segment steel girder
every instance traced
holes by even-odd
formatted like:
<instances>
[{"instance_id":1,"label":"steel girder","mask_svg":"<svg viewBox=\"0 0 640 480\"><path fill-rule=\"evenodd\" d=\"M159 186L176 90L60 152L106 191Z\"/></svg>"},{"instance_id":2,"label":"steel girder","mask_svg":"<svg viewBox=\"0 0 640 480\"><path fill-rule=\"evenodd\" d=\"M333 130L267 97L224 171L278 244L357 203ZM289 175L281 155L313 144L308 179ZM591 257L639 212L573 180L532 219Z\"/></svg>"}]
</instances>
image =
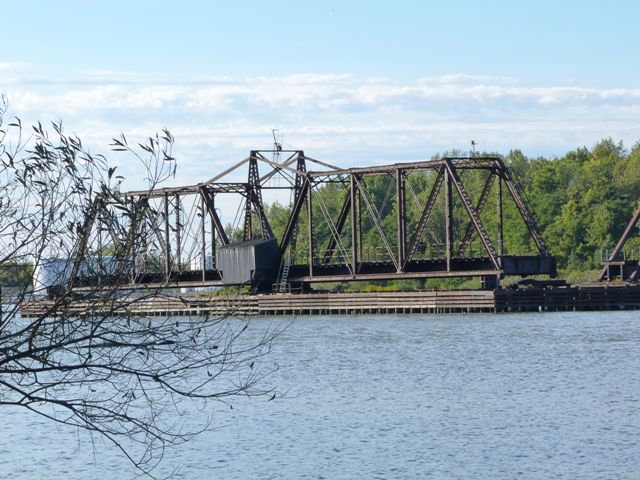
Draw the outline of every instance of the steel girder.
<instances>
[{"instance_id":1,"label":"steel girder","mask_svg":"<svg viewBox=\"0 0 640 480\"><path fill-rule=\"evenodd\" d=\"M339 168L306 156L303 151L293 151L281 163L270 160L265 151L252 151L247 158L207 181L194 185L128 192L122 195L142 212L131 225L131 235L127 236L132 266L131 285L138 284L219 284L221 276L216 267L216 243L223 246L231 244L230 233L226 232L215 205L216 195L229 194L240 196L245 203L243 239L275 237L262 200L262 189L279 188L293 192L287 224L277 241L279 249L273 269L273 280L277 282L287 251L290 267L288 282L306 283L328 281L377 280L423 278L549 274L555 277L555 260L550 254L517 184L500 158L484 156L445 158L435 160L356 168ZM502 235L503 185L525 224L538 251L538 255L504 256ZM383 215L369 190L372 177L386 183L395 206L392 214ZM430 230L436 214L444 217L444 251L425 253L425 235L437 236ZM486 172L483 188L474 202L462 174L472 170ZM491 192L496 184L496 234L492 237L482 218ZM136 259L153 244L157 244L161 253L162 271L149 271L147 258L142 266ZM413 175L428 174L432 180L423 205L411 186ZM344 189L338 208L326 208L326 187L332 185ZM242 167L248 167L247 182L222 182L225 177ZM373 258L362 248L362 238L375 236L378 249ZM184 205L190 202L195 205L198 221L195 233L189 231L190 216ZM420 209L410 217L406 201L407 187ZM92 211L86 225L87 235L103 217ZM307 255L297 256L300 231L306 241ZM480 240L481 254L467 254L474 237ZM276 175L285 178L287 185L273 188L269 183ZM82 251L91 251L92 241L88 236L79 244ZM102 198L95 206L95 210L109 207ZM258 165L266 165L269 171L260 177ZM388 215L394 215L393 232L389 231ZM196 263L190 251L194 244L199 256ZM253 214L260 220L257 231L252 222ZM444 210L436 208L444 196ZM116 235L111 235L111 242L122 242ZM318 237L319 227L325 234L323 238ZM306 222L306 228L299 229L301 221ZM320 169L308 170L310 163Z\"/></svg>"}]
</instances>

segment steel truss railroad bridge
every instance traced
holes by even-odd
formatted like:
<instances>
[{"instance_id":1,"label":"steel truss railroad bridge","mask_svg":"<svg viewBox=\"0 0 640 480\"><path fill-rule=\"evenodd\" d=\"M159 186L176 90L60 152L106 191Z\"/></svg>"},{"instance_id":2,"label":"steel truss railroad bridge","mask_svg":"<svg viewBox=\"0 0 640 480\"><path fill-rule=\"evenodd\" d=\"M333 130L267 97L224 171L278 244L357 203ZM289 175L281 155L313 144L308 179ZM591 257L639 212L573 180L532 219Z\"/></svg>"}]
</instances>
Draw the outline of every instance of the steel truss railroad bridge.
<instances>
[{"instance_id":1,"label":"steel truss railroad bridge","mask_svg":"<svg viewBox=\"0 0 640 480\"><path fill-rule=\"evenodd\" d=\"M556 275L556 265L517 184L501 159L493 156L460 157L359 168L340 168L309 157L298 150L251 151L249 156L208 181L195 185L126 192L116 199L97 198L84 224L84 235L79 244L79 258L103 258L108 250L117 256L119 275L106 268L75 282L81 288L118 284L125 288L190 287L251 283L254 291L288 291L293 288L307 289L311 283L457 277L481 277L486 288L494 288L505 275ZM526 225L533 251L521 255L504 252L503 215L508 202ZM279 210L288 216L275 231L262 195L269 190L287 190L290 196L290 205ZM240 221L235 230L223 225L219 208L223 195L238 198ZM246 182L224 181L242 172L247 171ZM384 190L384 201L375 200L372 191L376 188ZM471 177L475 179L474 190L467 185ZM416 194L416 184L424 185Z\"/></svg>"}]
</instances>

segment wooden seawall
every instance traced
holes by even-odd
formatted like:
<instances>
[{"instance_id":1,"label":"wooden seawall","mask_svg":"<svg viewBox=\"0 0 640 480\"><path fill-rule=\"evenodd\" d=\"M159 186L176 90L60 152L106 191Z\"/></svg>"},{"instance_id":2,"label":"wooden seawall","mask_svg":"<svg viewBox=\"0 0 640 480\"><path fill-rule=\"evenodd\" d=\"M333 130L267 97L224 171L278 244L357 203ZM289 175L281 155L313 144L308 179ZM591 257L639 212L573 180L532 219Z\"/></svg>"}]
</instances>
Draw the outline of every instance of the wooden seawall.
<instances>
[{"instance_id":1,"label":"wooden seawall","mask_svg":"<svg viewBox=\"0 0 640 480\"><path fill-rule=\"evenodd\" d=\"M158 296L132 301L132 298L123 299L120 303L105 305L99 300L77 300L63 307L70 315L84 315L102 313L114 309L113 314L130 314L151 316L182 315L233 315L237 316L274 315L346 315L369 314L418 314L504 312L610 310L640 309L640 286L631 285L615 286L594 285L551 288L498 289L494 291L462 290L399 292L333 293L218 296L211 297L192 295L173 296L169 295ZM21 306L21 314L26 317L38 316L60 310L53 301L40 301L24 302Z\"/></svg>"}]
</instances>

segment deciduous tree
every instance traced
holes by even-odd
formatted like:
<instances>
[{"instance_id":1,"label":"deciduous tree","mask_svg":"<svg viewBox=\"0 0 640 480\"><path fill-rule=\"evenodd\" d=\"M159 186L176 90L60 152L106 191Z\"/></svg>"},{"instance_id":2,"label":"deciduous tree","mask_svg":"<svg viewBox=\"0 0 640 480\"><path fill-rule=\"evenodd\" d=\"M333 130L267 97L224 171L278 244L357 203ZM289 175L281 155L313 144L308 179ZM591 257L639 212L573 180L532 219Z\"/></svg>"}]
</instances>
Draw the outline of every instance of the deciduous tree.
<instances>
[{"instance_id":1,"label":"deciduous tree","mask_svg":"<svg viewBox=\"0 0 640 480\"><path fill-rule=\"evenodd\" d=\"M107 439L145 473L150 473L160 460L167 446L180 444L208 427L214 401L229 403L238 395L263 395L262 381L274 366L258 361L267 353L276 330L266 329L246 340L248 321L231 318L145 318L135 314L135 306L144 296L111 288L96 288L82 293L82 299L89 307L80 316L72 307L78 298L74 288L74 276L61 269L58 296L46 304L46 312L27 319L19 314L19 303L31 296L31 281L15 282L5 309L0 320L0 404L3 408L20 407L59 423L84 429ZM66 134L58 122L49 130L38 123L27 135L18 119L7 120L4 109L0 113L0 187L0 268L18 264L38 268L50 258L69 259L74 267L82 260L81 241L86 218L98 197L106 198L121 211L104 228L127 229L120 219L137 215L120 195L121 179L103 156L90 154L77 136ZM140 161L151 189L172 174L175 162L171 154L173 139L166 130L131 149L123 136L114 142L115 147ZM205 412L203 422L190 430L183 415L186 403L196 403L198 407L187 410ZM125 244L113 247L117 258L130 258ZM146 296L160 293L147 291Z\"/></svg>"}]
</instances>

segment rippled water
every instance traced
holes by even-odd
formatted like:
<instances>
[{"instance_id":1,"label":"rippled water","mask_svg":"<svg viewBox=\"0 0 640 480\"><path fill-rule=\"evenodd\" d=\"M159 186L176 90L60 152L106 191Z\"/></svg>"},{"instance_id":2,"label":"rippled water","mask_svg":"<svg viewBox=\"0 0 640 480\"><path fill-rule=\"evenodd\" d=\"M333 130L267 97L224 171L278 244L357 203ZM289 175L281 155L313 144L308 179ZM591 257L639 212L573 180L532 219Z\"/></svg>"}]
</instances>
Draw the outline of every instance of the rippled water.
<instances>
[{"instance_id":1,"label":"rippled water","mask_svg":"<svg viewBox=\"0 0 640 480\"><path fill-rule=\"evenodd\" d=\"M386 479L423 478L446 479L639 479L640 471L640 312L436 316L300 317L277 340L269 360L279 363L281 369L269 379L286 396L267 403L266 399L239 399L232 407L217 406L214 420L218 428L169 453L158 474L167 474L177 466L177 478L200 479L302 478L317 479ZM15 479L59 478L72 479L119 479L133 477L133 469L112 450L86 443L86 437L22 412L6 409L0 412L0 477Z\"/></svg>"}]
</instances>

